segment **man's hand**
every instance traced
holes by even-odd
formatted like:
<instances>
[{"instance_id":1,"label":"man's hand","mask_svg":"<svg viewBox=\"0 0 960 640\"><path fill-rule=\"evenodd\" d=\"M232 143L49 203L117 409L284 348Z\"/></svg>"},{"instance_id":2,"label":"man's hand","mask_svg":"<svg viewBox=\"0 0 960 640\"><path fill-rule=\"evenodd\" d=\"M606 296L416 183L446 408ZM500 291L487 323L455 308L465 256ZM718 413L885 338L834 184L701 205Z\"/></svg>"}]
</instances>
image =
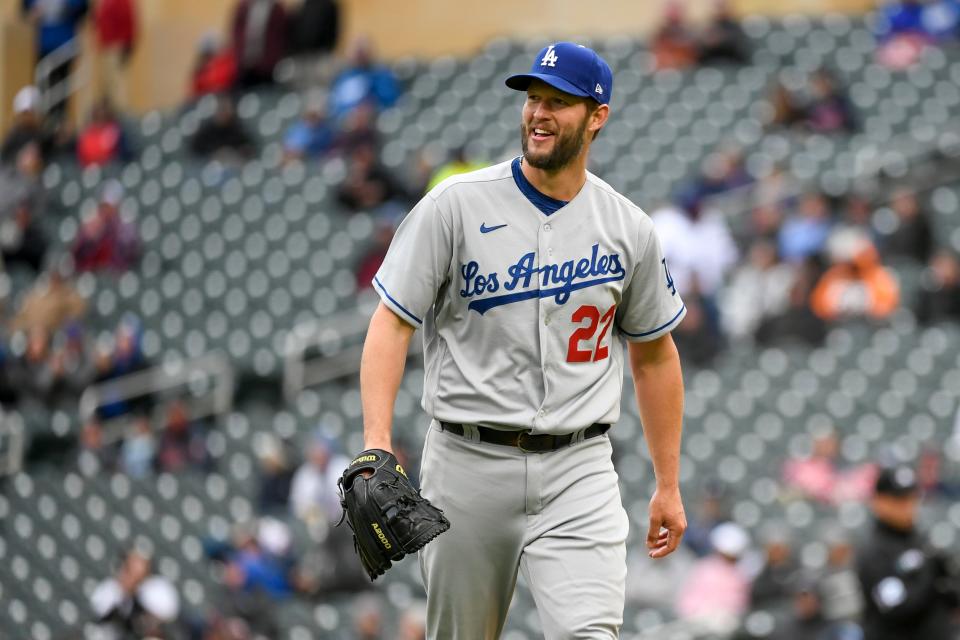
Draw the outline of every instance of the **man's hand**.
<instances>
[{"instance_id":1,"label":"man's hand","mask_svg":"<svg viewBox=\"0 0 960 640\"><path fill-rule=\"evenodd\" d=\"M646 544L651 558L662 558L673 552L678 546L687 526L685 514L679 489L662 489L658 488L651 499L649 509L649 517L650 521Z\"/></svg>"}]
</instances>

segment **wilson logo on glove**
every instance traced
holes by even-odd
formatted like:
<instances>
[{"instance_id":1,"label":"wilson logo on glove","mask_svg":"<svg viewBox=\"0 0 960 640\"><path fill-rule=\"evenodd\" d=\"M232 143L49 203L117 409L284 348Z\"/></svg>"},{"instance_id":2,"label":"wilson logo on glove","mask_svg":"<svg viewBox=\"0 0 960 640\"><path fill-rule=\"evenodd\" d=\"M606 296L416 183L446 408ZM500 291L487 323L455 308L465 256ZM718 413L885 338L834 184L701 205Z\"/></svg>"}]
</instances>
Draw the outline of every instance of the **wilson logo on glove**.
<instances>
[{"instance_id":1,"label":"wilson logo on glove","mask_svg":"<svg viewBox=\"0 0 960 640\"><path fill-rule=\"evenodd\" d=\"M390 568L395 561L417 551L440 534L449 529L450 524L442 511L433 505L414 488L402 467L393 454L384 450L374 449L361 452L351 463L338 481L343 516L339 524L346 519L353 532L354 546L364 568L372 580Z\"/></svg>"}]
</instances>

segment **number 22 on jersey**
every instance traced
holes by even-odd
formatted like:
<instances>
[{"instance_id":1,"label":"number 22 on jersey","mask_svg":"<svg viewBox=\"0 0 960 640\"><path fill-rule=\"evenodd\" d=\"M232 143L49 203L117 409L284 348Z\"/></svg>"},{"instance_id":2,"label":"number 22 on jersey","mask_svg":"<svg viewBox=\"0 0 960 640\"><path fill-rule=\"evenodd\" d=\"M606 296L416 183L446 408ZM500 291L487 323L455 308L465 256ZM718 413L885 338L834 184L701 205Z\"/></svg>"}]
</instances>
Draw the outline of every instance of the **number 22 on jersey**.
<instances>
[{"instance_id":1,"label":"number 22 on jersey","mask_svg":"<svg viewBox=\"0 0 960 640\"><path fill-rule=\"evenodd\" d=\"M602 316L598 307L590 305L583 305L574 311L571 320L578 325L586 320L588 325L578 327L571 335L568 342L567 362L581 362L598 361L606 358L610 355L608 348L603 342L609 330L614 314L616 305L611 306ZM595 343L591 344L592 339L599 327L600 331ZM587 343L586 348L581 347L583 342Z\"/></svg>"}]
</instances>

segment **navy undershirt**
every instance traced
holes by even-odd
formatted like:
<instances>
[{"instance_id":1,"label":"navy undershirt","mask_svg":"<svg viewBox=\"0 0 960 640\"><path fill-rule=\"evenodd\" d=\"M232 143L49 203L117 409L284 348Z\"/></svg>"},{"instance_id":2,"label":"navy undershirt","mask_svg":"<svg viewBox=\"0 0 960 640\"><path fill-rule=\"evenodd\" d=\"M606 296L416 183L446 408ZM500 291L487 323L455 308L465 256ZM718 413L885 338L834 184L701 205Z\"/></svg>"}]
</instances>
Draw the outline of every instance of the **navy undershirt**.
<instances>
[{"instance_id":1,"label":"navy undershirt","mask_svg":"<svg viewBox=\"0 0 960 640\"><path fill-rule=\"evenodd\" d=\"M524 175L521 169L521 158L517 157L513 161L511 166L514 180L517 186L526 198L545 215L550 215L566 205L568 201L559 200L546 195L535 188L527 179Z\"/></svg>"}]
</instances>

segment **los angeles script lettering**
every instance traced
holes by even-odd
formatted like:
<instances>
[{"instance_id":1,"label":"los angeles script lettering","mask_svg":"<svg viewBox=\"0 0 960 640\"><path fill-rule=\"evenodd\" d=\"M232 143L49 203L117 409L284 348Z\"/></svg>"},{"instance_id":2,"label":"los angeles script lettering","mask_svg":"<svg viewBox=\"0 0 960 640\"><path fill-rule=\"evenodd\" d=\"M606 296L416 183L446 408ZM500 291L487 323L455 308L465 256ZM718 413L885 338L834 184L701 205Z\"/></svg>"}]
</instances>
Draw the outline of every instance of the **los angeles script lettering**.
<instances>
[{"instance_id":1,"label":"los angeles script lettering","mask_svg":"<svg viewBox=\"0 0 960 640\"><path fill-rule=\"evenodd\" d=\"M570 286L579 281L602 276L616 276L625 274L618 254L599 255L599 244L593 244L590 257L535 267L534 263L536 255L532 252L525 254L507 269L507 277L502 277L496 272L482 274L478 261L470 261L460 266L464 284L460 292L461 297L469 298L486 293L493 293L502 288L509 292L518 289L527 289L534 283L541 288L557 287L556 302L562 304L566 302L571 292Z\"/></svg>"}]
</instances>

